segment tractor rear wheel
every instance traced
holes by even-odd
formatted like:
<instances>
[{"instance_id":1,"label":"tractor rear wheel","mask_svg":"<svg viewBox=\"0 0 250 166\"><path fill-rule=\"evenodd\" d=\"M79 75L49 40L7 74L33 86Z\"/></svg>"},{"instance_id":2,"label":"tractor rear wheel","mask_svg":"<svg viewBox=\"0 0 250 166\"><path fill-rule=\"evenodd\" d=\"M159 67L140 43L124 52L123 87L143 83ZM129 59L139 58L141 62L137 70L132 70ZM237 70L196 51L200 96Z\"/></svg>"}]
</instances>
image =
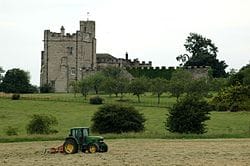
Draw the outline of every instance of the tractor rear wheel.
<instances>
[{"instance_id":1,"label":"tractor rear wheel","mask_svg":"<svg viewBox=\"0 0 250 166\"><path fill-rule=\"evenodd\" d=\"M90 144L88 147L88 151L91 153L94 153L98 151L98 147L94 144Z\"/></svg>"},{"instance_id":2,"label":"tractor rear wheel","mask_svg":"<svg viewBox=\"0 0 250 166\"><path fill-rule=\"evenodd\" d=\"M78 147L76 141L72 140L73 139L69 139L65 141L63 145L64 152L67 154L73 154L77 152L78 151Z\"/></svg>"}]
</instances>

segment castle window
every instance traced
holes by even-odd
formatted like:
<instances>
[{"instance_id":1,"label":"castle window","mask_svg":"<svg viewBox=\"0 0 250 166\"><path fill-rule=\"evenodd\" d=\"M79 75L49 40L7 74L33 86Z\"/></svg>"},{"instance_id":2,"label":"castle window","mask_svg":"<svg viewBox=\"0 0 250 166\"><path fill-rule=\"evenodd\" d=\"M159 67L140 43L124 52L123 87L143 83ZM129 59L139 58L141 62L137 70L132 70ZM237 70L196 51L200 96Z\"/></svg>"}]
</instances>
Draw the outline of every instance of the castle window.
<instances>
[{"instance_id":1,"label":"castle window","mask_svg":"<svg viewBox=\"0 0 250 166\"><path fill-rule=\"evenodd\" d=\"M71 75L75 75L76 74L76 70L73 66L73 68L71 68Z\"/></svg>"},{"instance_id":2,"label":"castle window","mask_svg":"<svg viewBox=\"0 0 250 166\"><path fill-rule=\"evenodd\" d=\"M67 47L67 51L69 55L73 55L73 47Z\"/></svg>"},{"instance_id":3,"label":"castle window","mask_svg":"<svg viewBox=\"0 0 250 166\"><path fill-rule=\"evenodd\" d=\"M87 30L86 26L85 28L84 26L84 32L88 31Z\"/></svg>"}]
</instances>

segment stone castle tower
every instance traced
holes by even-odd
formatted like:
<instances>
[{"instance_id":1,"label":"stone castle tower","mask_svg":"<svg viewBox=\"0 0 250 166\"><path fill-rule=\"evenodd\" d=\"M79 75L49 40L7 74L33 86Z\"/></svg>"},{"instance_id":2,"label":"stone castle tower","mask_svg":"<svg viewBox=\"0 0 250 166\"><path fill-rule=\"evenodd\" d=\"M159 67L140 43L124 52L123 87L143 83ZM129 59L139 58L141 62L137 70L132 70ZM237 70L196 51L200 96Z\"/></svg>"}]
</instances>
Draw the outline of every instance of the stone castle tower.
<instances>
[{"instance_id":1,"label":"stone castle tower","mask_svg":"<svg viewBox=\"0 0 250 166\"><path fill-rule=\"evenodd\" d=\"M95 26L95 21L80 21L80 32L79 30L72 34L65 34L65 30L62 25L60 33L50 32L50 30L44 30L44 50L41 54L41 64L40 83L40 87L46 84L50 84L54 88L55 92L69 92L69 83L75 80L81 80L84 76L85 71L91 71L96 69L96 49Z\"/></svg>"}]
</instances>

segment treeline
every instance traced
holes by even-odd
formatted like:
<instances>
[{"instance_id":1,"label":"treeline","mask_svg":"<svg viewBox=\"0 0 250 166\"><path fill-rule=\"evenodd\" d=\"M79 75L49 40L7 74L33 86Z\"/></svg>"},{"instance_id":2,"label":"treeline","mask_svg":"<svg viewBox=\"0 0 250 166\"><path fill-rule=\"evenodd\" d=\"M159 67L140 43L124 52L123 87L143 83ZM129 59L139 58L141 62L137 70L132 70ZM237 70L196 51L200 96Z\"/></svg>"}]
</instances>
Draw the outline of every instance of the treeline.
<instances>
[{"instance_id":1,"label":"treeline","mask_svg":"<svg viewBox=\"0 0 250 166\"><path fill-rule=\"evenodd\" d=\"M186 95L210 98L213 98L211 103L214 107L215 110L222 111L232 111L249 110L249 97L250 93L249 89L250 83L250 65L248 64L237 72L232 71L227 78L220 78L206 77L198 79L193 79L191 73L180 68L174 71L170 79L159 78L133 77L126 71L118 68L109 67L102 71L86 77L83 80L71 82L71 90L74 94L81 93L86 98L90 93L94 93L97 95L101 93L112 95L114 95L122 100L126 93L130 93L138 97L138 102L141 102L141 99L144 93L150 92L157 97L158 104L160 104L162 94L167 92L171 94L172 97L176 97L178 101L179 98Z\"/></svg>"}]
</instances>

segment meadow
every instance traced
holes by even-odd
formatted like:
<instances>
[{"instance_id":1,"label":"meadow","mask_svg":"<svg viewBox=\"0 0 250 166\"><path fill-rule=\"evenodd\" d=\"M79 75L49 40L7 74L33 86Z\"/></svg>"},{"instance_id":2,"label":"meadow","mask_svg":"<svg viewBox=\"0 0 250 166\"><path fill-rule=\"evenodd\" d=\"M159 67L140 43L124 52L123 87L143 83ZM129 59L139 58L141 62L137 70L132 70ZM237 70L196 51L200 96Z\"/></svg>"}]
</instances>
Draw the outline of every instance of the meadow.
<instances>
[{"instance_id":1,"label":"meadow","mask_svg":"<svg viewBox=\"0 0 250 166\"><path fill-rule=\"evenodd\" d=\"M63 140L68 134L69 129L73 127L86 126L91 126L91 118L95 111L97 111L100 105L90 105L79 93L75 98L73 94L30 94L22 95L20 100L11 100L9 97L2 94L0 100L0 142L30 141L47 140ZM161 104L158 105L156 97L150 94L143 95L141 104L137 102L137 97L127 94L121 99L113 96L101 95L105 99L105 103L116 103L136 106L135 107L144 115L147 120L145 124L145 131L140 133L107 134L103 135L106 139L127 138L170 138L168 139L177 138L250 138L250 112L211 112L211 119L206 122L207 126L207 133L201 135L191 134L175 134L168 132L165 128L165 122L169 108L175 103L176 99L171 97L167 94L164 95L161 100ZM56 117L59 123L55 128L59 133L48 135L28 135L26 132L26 127L33 114L43 114L52 115ZM9 126L17 128L18 132L18 136L7 136L6 131ZM93 135L98 135L98 133L93 133Z\"/></svg>"}]
</instances>

